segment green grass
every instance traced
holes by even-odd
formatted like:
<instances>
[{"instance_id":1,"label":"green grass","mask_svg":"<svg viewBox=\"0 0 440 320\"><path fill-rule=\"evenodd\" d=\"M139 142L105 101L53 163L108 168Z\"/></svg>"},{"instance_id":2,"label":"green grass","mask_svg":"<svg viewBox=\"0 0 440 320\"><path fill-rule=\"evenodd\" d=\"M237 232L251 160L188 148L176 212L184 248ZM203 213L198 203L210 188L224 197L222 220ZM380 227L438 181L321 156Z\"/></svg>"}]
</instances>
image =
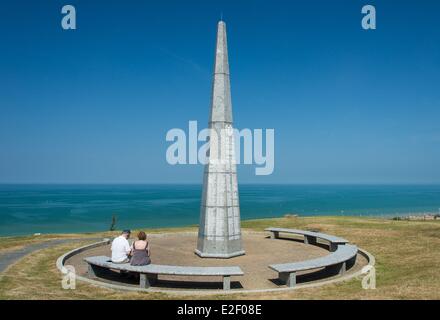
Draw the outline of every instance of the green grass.
<instances>
[{"instance_id":1,"label":"green grass","mask_svg":"<svg viewBox=\"0 0 440 320\"><path fill-rule=\"evenodd\" d=\"M320 287L273 293L238 294L228 295L202 296L203 298L218 299L440 299L440 277L437 270L440 265L440 221L397 221L373 218L355 217L315 217L295 218L286 218L242 221L243 229L260 231L269 226L320 230L320 231L344 237L373 254L377 261L377 290L365 290L361 288L360 279L353 279L349 281ZM124 292L95 287L77 281L77 290L63 290L60 284L61 276L55 266L55 259L65 252L82 244L77 242L41 250L24 258L0 276L0 299L164 299L177 297L164 294ZM39 238L32 237L0 238L1 248L13 248L19 243L37 242L60 237L99 237L117 234L117 232L108 233L72 235L52 235ZM147 230L147 232L171 232L197 230L194 227ZM180 296L185 299L193 299L197 296Z\"/></svg>"}]
</instances>

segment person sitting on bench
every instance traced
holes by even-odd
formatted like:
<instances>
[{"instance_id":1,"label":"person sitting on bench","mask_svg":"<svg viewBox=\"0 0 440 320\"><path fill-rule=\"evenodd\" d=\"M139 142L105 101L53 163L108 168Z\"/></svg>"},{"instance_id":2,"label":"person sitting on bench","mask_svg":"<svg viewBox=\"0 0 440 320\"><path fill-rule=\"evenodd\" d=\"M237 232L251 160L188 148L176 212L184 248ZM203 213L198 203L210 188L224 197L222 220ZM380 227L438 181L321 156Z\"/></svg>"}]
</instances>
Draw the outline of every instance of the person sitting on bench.
<instances>
[{"instance_id":1,"label":"person sitting on bench","mask_svg":"<svg viewBox=\"0 0 440 320\"><path fill-rule=\"evenodd\" d=\"M138 241L133 242L132 255L133 253L132 258L130 264L133 266L140 266L147 265L151 263L150 254L150 249L149 244L147 240L147 236L145 232L141 231L138 234Z\"/></svg>"},{"instance_id":2,"label":"person sitting on bench","mask_svg":"<svg viewBox=\"0 0 440 320\"><path fill-rule=\"evenodd\" d=\"M121 235L117 237L113 240L111 248L112 254L111 261L114 263L128 263L130 260L131 251L132 251L129 243L128 240L130 236L131 232L130 230L124 230Z\"/></svg>"}]
</instances>

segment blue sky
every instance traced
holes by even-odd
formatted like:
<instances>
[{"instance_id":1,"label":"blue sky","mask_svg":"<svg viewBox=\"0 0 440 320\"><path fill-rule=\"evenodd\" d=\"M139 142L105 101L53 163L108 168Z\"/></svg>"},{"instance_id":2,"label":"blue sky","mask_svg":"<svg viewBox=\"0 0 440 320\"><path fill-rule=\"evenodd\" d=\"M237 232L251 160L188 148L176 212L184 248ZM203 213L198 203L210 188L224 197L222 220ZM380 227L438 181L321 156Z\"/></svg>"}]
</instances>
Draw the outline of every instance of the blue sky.
<instances>
[{"instance_id":1,"label":"blue sky","mask_svg":"<svg viewBox=\"0 0 440 320\"><path fill-rule=\"evenodd\" d=\"M440 29L438 1L358 1L354 0L316 1L167 1L17 1L0 3L0 183L201 183L203 166L171 166L166 163L166 132L172 128L186 128L190 119L206 126L208 119L216 29L221 12L227 25L235 127L240 128L275 128L275 172L269 176L255 176L253 166L239 166L239 181L249 183L440 183ZM61 7L66 4L76 5L78 30L65 32L61 28ZM364 4L374 4L377 11L377 30L367 32L361 28L361 9Z\"/></svg>"}]
</instances>

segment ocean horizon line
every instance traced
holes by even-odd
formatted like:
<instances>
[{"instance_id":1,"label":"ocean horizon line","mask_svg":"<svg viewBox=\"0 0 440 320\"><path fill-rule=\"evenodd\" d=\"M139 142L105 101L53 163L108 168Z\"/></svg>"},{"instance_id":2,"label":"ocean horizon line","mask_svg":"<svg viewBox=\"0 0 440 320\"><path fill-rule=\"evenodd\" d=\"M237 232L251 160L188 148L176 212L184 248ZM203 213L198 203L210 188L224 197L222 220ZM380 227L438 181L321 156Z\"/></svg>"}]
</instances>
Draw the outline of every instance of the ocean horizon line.
<instances>
[{"instance_id":1,"label":"ocean horizon line","mask_svg":"<svg viewBox=\"0 0 440 320\"><path fill-rule=\"evenodd\" d=\"M440 186L440 182L367 182L299 182L295 183L273 182L242 182L238 185L251 185L286 186L364 186ZM141 183L133 182L0 182L0 186L39 186L49 185L58 186L118 186L116 185L127 186L172 185L202 185L202 182L139 182Z\"/></svg>"}]
</instances>

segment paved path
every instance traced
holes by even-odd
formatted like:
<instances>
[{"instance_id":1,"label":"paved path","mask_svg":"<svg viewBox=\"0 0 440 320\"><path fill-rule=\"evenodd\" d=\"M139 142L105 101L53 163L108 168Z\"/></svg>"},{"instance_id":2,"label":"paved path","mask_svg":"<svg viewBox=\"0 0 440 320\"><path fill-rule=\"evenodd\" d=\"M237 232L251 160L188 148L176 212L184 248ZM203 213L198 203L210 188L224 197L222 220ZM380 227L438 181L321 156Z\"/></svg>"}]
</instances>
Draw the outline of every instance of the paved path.
<instances>
[{"instance_id":1,"label":"paved path","mask_svg":"<svg viewBox=\"0 0 440 320\"><path fill-rule=\"evenodd\" d=\"M75 241L88 240L94 240L98 241L103 239L101 238L73 238L69 239L59 239L49 240L42 242L28 245L20 249L15 250L7 252L2 254L0 252L0 272L2 272L8 268L8 267L16 262L23 257L32 253L38 250L45 249L57 245Z\"/></svg>"}]
</instances>

